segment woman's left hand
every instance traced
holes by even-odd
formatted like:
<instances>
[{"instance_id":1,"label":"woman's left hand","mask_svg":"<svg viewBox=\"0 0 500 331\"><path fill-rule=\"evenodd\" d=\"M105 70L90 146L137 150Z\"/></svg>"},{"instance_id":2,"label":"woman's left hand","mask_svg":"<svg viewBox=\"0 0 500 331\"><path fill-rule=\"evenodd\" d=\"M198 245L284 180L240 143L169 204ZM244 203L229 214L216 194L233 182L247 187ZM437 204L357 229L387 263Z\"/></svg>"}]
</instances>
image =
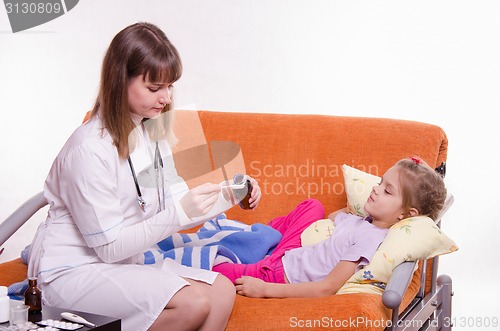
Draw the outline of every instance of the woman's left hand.
<instances>
[{"instance_id":1,"label":"woman's left hand","mask_svg":"<svg viewBox=\"0 0 500 331\"><path fill-rule=\"evenodd\" d=\"M250 200L249 198L250 207L253 211L256 208L262 196L262 193L258 183L255 179L249 176L248 177L252 185L252 190Z\"/></svg>"},{"instance_id":2,"label":"woman's left hand","mask_svg":"<svg viewBox=\"0 0 500 331\"><path fill-rule=\"evenodd\" d=\"M235 280L235 286L237 294L249 297L260 298L265 298L265 288L267 283L260 279L249 276L243 276Z\"/></svg>"}]
</instances>

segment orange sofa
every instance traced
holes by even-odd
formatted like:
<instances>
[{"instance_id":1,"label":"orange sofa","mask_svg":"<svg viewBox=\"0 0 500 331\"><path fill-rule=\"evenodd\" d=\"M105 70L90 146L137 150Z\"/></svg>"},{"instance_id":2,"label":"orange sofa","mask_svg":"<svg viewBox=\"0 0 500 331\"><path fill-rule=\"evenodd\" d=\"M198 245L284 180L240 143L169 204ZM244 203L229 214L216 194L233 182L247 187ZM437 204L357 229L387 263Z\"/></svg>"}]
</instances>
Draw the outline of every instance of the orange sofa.
<instances>
[{"instance_id":1,"label":"orange sofa","mask_svg":"<svg viewBox=\"0 0 500 331\"><path fill-rule=\"evenodd\" d=\"M179 140L178 149L195 144L193 136L202 136L207 142L228 141L238 144L243 157L246 173L259 181L263 194L260 204L255 211L245 211L235 207L227 212L228 218L251 223L259 222L266 223L274 217L286 214L302 201L311 197L322 201L327 214L346 206L346 196L342 189L344 184L341 168L343 163L380 176L400 158L417 155L435 168L447 159L447 138L444 131L438 126L419 122L394 119L307 115L243 113L232 113L209 111L177 111L175 128ZM383 330L391 318L391 310L384 306L381 295L356 293L337 295L319 298L261 299L238 296L226 330L285 330L289 329L368 330ZM6 285L23 280L26 276L26 268L18 259L0 265L0 285ZM414 274L402 301L399 311L403 311L414 299L420 290L421 267ZM425 268L428 272L423 295L431 291L432 272L432 261L428 260Z\"/></svg>"}]
</instances>

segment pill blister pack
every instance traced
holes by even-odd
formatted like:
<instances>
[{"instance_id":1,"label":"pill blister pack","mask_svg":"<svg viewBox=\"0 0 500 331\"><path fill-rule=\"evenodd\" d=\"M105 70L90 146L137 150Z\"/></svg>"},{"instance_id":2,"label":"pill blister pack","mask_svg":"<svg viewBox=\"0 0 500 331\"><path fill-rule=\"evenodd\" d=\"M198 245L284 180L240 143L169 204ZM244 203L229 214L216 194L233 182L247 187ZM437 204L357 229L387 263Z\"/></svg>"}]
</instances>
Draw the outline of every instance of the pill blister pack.
<instances>
[{"instance_id":1,"label":"pill blister pack","mask_svg":"<svg viewBox=\"0 0 500 331\"><path fill-rule=\"evenodd\" d=\"M81 324L70 322L60 320L46 319L36 323L39 325L47 327L52 327L57 329L66 330L76 330L83 327L83 325Z\"/></svg>"},{"instance_id":2,"label":"pill blister pack","mask_svg":"<svg viewBox=\"0 0 500 331\"><path fill-rule=\"evenodd\" d=\"M16 325L12 325L7 327L0 326L0 331L49 331L72 330L76 330L81 328L84 326L81 324L69 322L59 320L55 320L50 319L36 322L36 324L32 322L25 322L21 324Z\"/></svg>"},{"instance_id":3,"label":"pill blister pack","mask_svg":"<svg viewBox=\"0 0 500 331\"><path fill-rule=\"evenodd\" d=\"M28 321L14 325L6 326L0 326L0 331L24 331L39 330L40 328L39 326L34 323ZM50 331L55 331L58 329L54 329L52 330L48 330ZM45 329L43 330L47 330L48 329Z\"/></svg>"},{"instance_id":4,"label":"pill blister pack","mask_svg":"<svg viewBox=\"0 0 500 331\"><path fill-rule=\"evenodd\" d=\"M47 331L59 331L59 329L50 327L41 327L36 324L28 321L23 323L15 325L5 326L0 326L0 331L36 331L42 330Z\"/></svg>"}]
</instances>

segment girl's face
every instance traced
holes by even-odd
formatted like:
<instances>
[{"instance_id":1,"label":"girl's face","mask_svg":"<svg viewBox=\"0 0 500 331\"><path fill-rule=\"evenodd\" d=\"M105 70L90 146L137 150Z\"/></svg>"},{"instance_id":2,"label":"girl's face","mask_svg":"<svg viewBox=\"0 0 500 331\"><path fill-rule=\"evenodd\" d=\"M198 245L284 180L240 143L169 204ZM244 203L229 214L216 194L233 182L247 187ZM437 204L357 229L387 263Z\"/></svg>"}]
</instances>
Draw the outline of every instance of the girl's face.
<instances>
[{"instance_id":1,"label":"girl's face","mask_svg":"<svg viewBox=\"0 0 500 331\"><path fill-rule=\"evenodd\" d=\"M171 103L172 84L163 82L151 82L147 79L144 78L144 74L131 79L128 88L128 100L131 108L131 112L143 118L153 118L161 114L165 106Z\"/></svg>"},{"instance_id":2,"label":"girl's face","mask_svg":"<svg viewBox=\"0 0 500 331\"><path fill-rule=\"evenodd\" d=\"M387 228L404 218L404 215L402 201L402 194L400 189L399 168L396 166L392 166L383 176L379 185L373 187L372 191L364 207L366 212L373 217L373 224L382 227Z\"/></svg>"}]
</instances>

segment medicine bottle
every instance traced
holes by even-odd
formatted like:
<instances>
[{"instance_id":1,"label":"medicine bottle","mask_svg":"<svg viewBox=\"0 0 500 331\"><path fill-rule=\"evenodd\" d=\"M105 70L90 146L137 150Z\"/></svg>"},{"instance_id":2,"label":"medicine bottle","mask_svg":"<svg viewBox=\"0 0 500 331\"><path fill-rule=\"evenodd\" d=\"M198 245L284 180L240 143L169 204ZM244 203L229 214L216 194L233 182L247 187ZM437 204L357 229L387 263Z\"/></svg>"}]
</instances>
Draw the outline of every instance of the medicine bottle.
<instances>
[{"instance_id":1,"label":"medicine bottle","mask_svg":"<svg viewBox=\"0 0 500 331\"><path fill-rule=\"evenodd\" d=\"M246 184L244 185L246 186L240 189L235 189L233 190L237 199L238 199L240 207L245 210L251 209L249 201L253 187L249 179L247 179L245 175L240 174L236 174L233 178L233 183L236 185Z\"/></svg>"},{"instance_id":2,"label":"medicine bottle","mask_svg":"<svg viewBox=\"0 0 500 331\"><path fill-rule=\"evenodd\" d=\"M38 287L37 286L37 278L35 277L30 277L28 281L28 287L24 293L25 300L25 304L29 306L29 313L40 313L42 309L42 304L41 299L42 293Z\"/></svg>"},{"instance_id":3,"label":"medicine bottle","mask_svg":"<svg viewBox=\"0 0 500 331\"><path fill-rule=\"evenodd\" d=\"M0 323L4 323L9 321L10 304L10 300L8 294L8 288L5 286L0 286Z\"/></svg>"}]
</instances>

